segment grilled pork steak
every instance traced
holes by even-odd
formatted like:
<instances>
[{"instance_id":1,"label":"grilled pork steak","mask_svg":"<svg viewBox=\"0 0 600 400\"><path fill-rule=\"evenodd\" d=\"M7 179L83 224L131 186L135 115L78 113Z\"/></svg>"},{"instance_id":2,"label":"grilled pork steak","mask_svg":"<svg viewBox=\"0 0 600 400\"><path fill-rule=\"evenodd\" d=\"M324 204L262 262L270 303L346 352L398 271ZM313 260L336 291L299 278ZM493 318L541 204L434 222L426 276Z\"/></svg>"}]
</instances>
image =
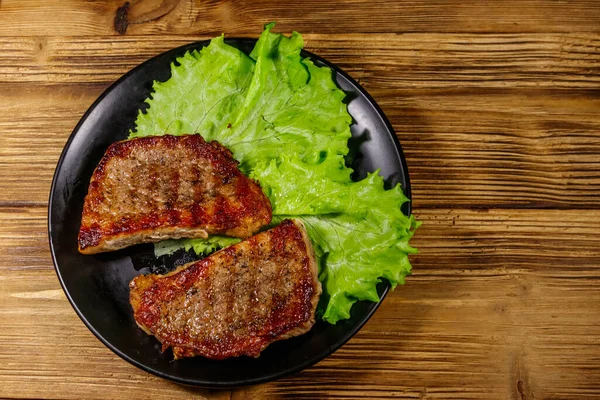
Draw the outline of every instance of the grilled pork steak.
<instances>
[{"instance_id":1,"label":"grilled pork steak","mask_svg":"<svg viewBox=\"0 0 600 400\"><path fill-rule=\"evenodd\" d=\"M134 317L139 326L149 334L156 336L163 346L163 351L172 346L175 358L190 357L198 355L213 359L221 359L244 355L255 357L272 342L303 334L311 328L315 321L314 314L321 291L321 286L310 240L302 223L295 220L285 220L278 226L213 254L205 259L187 264L166 275L148 275L135 277L130 284L130 301L134 311Z\"/></svg>"},{"instance_id":2,"label":"grilled pork steak","mask_svg":"<svg viewBox=\"0 0 600 400\"><path fill-rule=\"evenodd\" d=\"M241 173L230 151L216 142L206 143L200 135L171 136L171 135L138 138L114 143L109 147L93 174L84 204L78 241L80 253L89 254L115 250L136 244L173 238L206 237L210 234L221 234L243 238L250 236L271 221L271 205L258 184Z\"/></svg>"}]
</instances>

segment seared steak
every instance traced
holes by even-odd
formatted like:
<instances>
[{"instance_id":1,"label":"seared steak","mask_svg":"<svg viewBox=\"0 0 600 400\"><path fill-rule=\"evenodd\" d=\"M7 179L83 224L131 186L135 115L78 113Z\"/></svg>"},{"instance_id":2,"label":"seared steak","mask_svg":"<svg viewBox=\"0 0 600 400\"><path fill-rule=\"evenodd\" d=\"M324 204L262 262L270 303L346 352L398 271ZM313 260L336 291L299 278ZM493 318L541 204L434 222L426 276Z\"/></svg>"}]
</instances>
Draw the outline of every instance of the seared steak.
<instances>
[{"instance_id":1,"label":"seared steak","mask_svg":"<svg viewBox=\"0 0 600 400\"><path fill-rule=\"evenodd\" d=\"M139 243L154 242L170 238L206 237L210 234L221 234L243 238L250 236L271 221L271 205L258 184L241 173L230 151L215 141L206 143L200 135L171 136L171 135L138 138L114 143L109 147L93 174L84 204L80 231L78 240L80 252L86 254L115 250Z\"/></svg>"},{"instance_id":2,"label":"seared steak","mask_svg":"<svg viewBox=\"0 0 600 400\"><path fill-rule=\"evenodd\" d=\"M312 245L301 221L286 220L278 226L218 252L202 260L187 264L166 275L148 275L135 277L130 284L130 301L134 311L134 317L139 326L149 334L156 336L163 346L163 351L172 346L175 358L190 357L198 355L213 359L221 359L244 355L255 357L272 342L303 334L311 328L315 321L315 310L321 291Z\"/></svg>"}]
</instances>

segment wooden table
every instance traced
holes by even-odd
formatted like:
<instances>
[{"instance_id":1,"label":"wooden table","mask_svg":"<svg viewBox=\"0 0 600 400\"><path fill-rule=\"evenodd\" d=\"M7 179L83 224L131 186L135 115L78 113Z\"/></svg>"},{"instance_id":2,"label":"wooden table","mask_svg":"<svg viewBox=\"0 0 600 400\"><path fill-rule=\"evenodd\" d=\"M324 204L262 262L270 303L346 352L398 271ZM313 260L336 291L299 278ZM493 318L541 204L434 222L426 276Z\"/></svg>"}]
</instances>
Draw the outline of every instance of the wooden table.
<instances>
[{"instance_id":1,"label":"wooden table","mask_svg":"<svg viewBox=\"0 0 600 400\"><path fill-rule=\"evenodd\" d=\"M204 398L245 399L262 398L383 397L433 399L499 399L600 398L600 5L597 1L477 0L381 1L377 0L284 2L252 1L135 1L127 7L122 1L2 0L0 8L0 398ZM136 369L104 347L83 325L64 296L53 269L47 242L47 199L53 172L63 146L82 114L109 85L134 66L170 48L225 32L228 36L258 36L264 23L278 20L277 31L304 33L306 48L334 62L351 74L374 96L392 122L406 154L412 180L414 212L424 223L413 241L421 253L413 257L414 271L407 284L393 292L362 331L335 354L297 375L271 383L232 391L209 391L178 386Z\"/></svg>"}]
</instances>

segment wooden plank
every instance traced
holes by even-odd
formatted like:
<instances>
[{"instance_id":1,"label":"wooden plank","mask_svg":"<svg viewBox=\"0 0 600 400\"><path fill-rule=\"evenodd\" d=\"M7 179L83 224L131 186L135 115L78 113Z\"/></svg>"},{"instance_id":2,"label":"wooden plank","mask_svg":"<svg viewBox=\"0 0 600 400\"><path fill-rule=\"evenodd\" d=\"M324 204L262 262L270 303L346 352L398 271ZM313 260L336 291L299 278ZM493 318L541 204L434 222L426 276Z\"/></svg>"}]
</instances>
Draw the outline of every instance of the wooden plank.
<instances>
[{"instance_id":1,"label":"wooden plank","mask_svg":"<svg viewBox=\"0 0 600 400\"><path fill-rule=\"evenodd\" d=\"M600 208L600 137L600 100L599 91L569 91L554 89L444 89L432 90L399 88L395 90L375 88L371 91L394 126L406 155L412 184L414 208L525 208ZM26 83L0 83L0 204L46 204L54 170L62 148L71 132L87 108L106 87L108 83L78 84L46 84L33 87Z\"/></svg>"},{"instance_id":2,"label":"wooden plank","mask_svg":"<svg viewBox=\"0 0 600 400\"><path fill-rule=\"evenodd\" d=\"M597 208L600 201L596 195L599 185L599 97L598 67L600 56L594 49L600 41L597 35L514 35L486 36L446 35L369 35L344 37L315 35L307 40L317 52L336 62L360 80L381 105L395 127L408 159L414 189L415 207L495 207ZM62 146L84 111L107 86L136 64L166 49L186 43L195 39L170 36L159 42L146 37L126 38L115 42L109 37L94 39L85 38L11 39L0 43L0 125L4 133L0 138L0 151L4 157L0 164L0 202L15 204L46 202L52 173ZM583 53L586 57L576 62L572 60ZM482 72L476 75L473 65L478 65ZM359 48L378 49L360 53Z\"/></svg>"},{"instance_id":3,"label":"wooden plank","mask_svg":"<svg viewBox=\"0 0 600 400\"><path fill-rule=\"evenodd\" d=\"M25 84L0 84L0 151L0 204L7 204L24 206L30 204L46 204L55 168L62 149L71 132L87 108L104 89L106 85L33 86Z\"/></svg>"},{"instance_id":4,"label":"wooden plank","mask_svg":"<svg viewBox=\"0 0 600 400\"><path fill-rule=\"evenodd\" d=\"M600 366L600 326L595 323L600 317L600 222L597 210L503 210L427 209L417 214L424 223L412 243L421 250L413 259L414 272L406 284L389 295L369 323L343 348L317 365L295 376L271 383L234 391L231 398L312 398L316 397L363 398L395 397L400 398L456 399L557 398L594 398L600 396ZM0 208L0 344L0 397L36 398L54 396L62 398L102 397L107 398L127 397L142 398L150 393L157 398L196 395L209 398L230 397L228 392L195 391L168 383L137 370L114 355L89 333L64 298L51 266L45 237L46 211L43 207ZM21 354L36 351L35 362Z\"/></svg>"},{"instance_id":5,"label":"wooden plank","mask_svg":"<svg viewBox=\"0 0 600 400\"><path fill-rule=\"evenodd\" d=\"M306 48L340 66L369 89L429 89L450 88L454 89L475 88L571 88L597 90L600 84L600 34L501 34L491 35L421 33L400 35L381 34L305 35ZM113 82L130 69L151 57L169 49L212 36L166 36L159 41L152 37L143 36L109 37L51 37L45 38L29 37L7 38L0 42L0 82L59 83L71 83L84 84Z\"/></svg>"},{"instance_id":6,"label":"wooden plank","mask_svg":"<svg viewBox=\"0 0 600 400\"><path fill-rule=\"evenodd\" d=\"M600 189L600 117L600 91L470 89L414 91L400 89L396 92L373 90L373 92L393 124L407 158L413 191L413 204L415 208L428 207L440 208L463 207L486 208L490 207L583 208L598 208L600 203L597 195Z\"/></svg>"},{"instance_id":7,"label":"wooden plank","mask_svg":"<svg viewBox=\"0 0 600 400\"><path fill-rule=\"evenodd\" d=\"M307 33L355 33L392 32L396 33L429 31L446 32L552 32L599 31L600 8L596 2L578 0L566 3L540 0L511 0L496 2L431 0L425 3L402 0L391 2L383 0L324 1L308 0L297 6L284 2L234 0L213 2L203 2L195 0L159 0L131 1L127 8L124 0L84 2L73 0L27 0L2 0L0 16L0 36L95 35L118 35L115 25L115 16L120 15L118 30L130 34L219 34L223 31L233 35L258 35L264 23L277 20L280 29L287 31L295 30Z\"/></svg>"}]
</instances>

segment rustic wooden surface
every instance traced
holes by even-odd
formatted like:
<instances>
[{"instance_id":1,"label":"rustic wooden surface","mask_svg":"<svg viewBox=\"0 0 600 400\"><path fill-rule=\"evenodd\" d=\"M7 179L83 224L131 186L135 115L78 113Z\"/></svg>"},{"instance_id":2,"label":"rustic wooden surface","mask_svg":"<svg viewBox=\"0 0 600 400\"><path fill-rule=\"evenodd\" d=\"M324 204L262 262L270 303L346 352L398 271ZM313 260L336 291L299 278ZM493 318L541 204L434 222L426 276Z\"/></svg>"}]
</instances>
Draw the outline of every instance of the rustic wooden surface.
<instances>
[{"instance_id":1,"label":"rustic wooden surface","mask_svg":"<svg viewBox=\"0 0 600 400\"><path fill-rule=\"evenodd\" d=\"M225 399L281 398L556 399L600 399L600 3L592 0L567 1L515 0L487 2L476 0L381 1L377 0L284 2L152 0L132 1L127 11L123 1L1 0L0 5L0 397L64 399L99 398L192 398ZM333 61L359 80L380 104L394 126L405 151L412 179L414 212L424 223L413 241L421 253L413 257L414 271L407 284L389 295L371 321L342 349L306 371L279 381L233 391L210 391L182 387L137 370L104 347L82 324L64 296L54 272L47 243L46 208L52 174L62 148L78 120L98 95L125 72L152 56L178 45L224 33L230 36L258 36L264 23L276 20L280 31L305 33L306 48Z\"/></svg>"}]
</instances>

